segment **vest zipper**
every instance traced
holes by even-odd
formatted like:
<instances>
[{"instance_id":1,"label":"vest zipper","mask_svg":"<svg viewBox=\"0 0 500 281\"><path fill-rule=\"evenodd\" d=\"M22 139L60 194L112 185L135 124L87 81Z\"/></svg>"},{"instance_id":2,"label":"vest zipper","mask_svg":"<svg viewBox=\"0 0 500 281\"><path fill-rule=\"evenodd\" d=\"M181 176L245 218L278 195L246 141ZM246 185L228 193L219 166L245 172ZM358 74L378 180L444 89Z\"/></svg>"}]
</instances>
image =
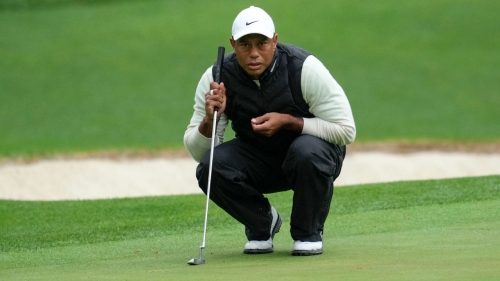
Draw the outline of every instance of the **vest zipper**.
<instances>
[{"instance_id":1,"label":"vest zipper","mask_svg":"<svg viewBox=\"0 0 500 281\"><path fill-rule=\"evenodd\" d=\"M259 84L261 85L257 85L258 87L259 106L260 112L260 116L265 115L263 114L267 113L265 109L265 105L264 96L262 90L262 82L261 84L259 80Z\"/></svg>"}]
</instances>

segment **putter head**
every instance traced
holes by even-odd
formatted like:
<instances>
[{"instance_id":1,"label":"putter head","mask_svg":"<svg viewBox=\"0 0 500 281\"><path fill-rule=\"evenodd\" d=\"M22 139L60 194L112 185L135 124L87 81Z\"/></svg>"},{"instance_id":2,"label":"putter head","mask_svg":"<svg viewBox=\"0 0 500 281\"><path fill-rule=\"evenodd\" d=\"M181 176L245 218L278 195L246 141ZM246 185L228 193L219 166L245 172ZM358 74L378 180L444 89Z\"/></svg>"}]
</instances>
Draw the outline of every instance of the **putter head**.
<instances>
[{"instance_id":1,"label":"putter head","mask_svg":"<svg viewBox=\"0 0 500 281\"><path fill-rule=\"evenodd\" d=\"M205 264L205 260L201 258L194 258L188 261L189 266L190 265L196 265Z\"/></svg>"}]
</instances>

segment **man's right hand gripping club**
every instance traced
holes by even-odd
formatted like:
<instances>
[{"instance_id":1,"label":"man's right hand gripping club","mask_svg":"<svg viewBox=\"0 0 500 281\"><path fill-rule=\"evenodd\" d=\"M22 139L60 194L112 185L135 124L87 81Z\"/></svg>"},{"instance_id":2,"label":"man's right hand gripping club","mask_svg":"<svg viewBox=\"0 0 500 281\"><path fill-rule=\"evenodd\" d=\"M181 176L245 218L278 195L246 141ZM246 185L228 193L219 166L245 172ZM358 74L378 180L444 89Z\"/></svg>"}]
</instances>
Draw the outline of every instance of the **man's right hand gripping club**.
<instances>
[{"instance_id":1,"label":"man's right hand gripping club","mask_svg":"<svg viewBox=\"0 0 500 281\"><path fill-rule=\"evenodd\" d=\"M217 120L214 122L218 122L221 116L225 109L226 105L226 89L223 82L219 84L215 82L210 82L210 91L205 94L205 116L203 120L200 124L198 128L199 132L207 138L211 138L212 134L213 122L215 107L218 110L217 115Z\"/></svg>"}]
</instances>

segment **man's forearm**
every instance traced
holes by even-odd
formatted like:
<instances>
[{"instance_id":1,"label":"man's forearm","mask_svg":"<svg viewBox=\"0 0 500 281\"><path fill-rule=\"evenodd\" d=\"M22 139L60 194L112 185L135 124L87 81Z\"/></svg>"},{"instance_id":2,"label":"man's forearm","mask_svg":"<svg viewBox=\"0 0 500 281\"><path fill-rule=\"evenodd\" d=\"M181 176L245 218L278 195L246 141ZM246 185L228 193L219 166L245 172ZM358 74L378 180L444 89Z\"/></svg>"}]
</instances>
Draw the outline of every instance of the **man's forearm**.
<instances>
[{"instance_id":1,"label":"man's forearm","mask_svg":"<svg viewBox=\"0 0 500 281\"><path fill-rule=\"evenodd\" d=\"M198 131L204 136L208 138L210 138L212 137L213 125L213 120L211 120L207 117L205 116L198 126Z\"/></svg>"}]
</instances>

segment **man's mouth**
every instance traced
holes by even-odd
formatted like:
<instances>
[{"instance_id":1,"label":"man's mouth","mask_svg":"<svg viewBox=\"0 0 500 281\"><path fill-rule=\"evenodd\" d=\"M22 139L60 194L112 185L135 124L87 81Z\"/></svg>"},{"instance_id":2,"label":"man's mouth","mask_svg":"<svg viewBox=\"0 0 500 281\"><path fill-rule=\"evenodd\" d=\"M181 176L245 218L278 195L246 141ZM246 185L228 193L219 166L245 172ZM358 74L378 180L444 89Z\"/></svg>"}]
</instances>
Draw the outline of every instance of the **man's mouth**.
<instances>
[{"instance_id":1,"label":"man's mouth","mask_svg":"<svg viewBox=\"0 0 500 281\"><path fill-rule=\"evenodd\" d=\"M261 63L257 62L251 62L253 63L248 63L248 65L249 69L254 70L259 69L261 65Z\"/></svg>"}]
</instances>

